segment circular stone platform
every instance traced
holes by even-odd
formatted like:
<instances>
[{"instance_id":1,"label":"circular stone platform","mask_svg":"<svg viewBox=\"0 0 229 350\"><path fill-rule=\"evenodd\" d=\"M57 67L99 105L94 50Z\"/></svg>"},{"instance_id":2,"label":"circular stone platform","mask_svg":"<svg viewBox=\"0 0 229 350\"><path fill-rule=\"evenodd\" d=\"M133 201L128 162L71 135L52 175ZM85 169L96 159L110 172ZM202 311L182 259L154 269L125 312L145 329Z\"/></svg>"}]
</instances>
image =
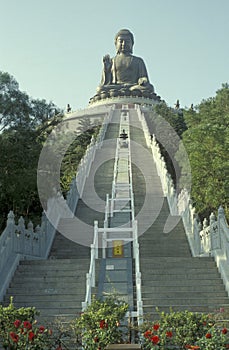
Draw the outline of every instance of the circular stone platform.
<instances>
[{"instance_id":1,"label":"circular stone platform","mask_svg":"<svg viewBox=\"0 0 229 350\"><path fill-rule=\"evenodd\" d=\"M161 100L160 96L159 96L155 94L155 96L154 98L150 98L135 96L121 96L102 98L95 98L95 97L91 99L90 100L88 107L93 107L106 104L120 104L118 103L125 104L138 104L147 106L151 106L159 103Z\"/></svg>"}]
</instances>

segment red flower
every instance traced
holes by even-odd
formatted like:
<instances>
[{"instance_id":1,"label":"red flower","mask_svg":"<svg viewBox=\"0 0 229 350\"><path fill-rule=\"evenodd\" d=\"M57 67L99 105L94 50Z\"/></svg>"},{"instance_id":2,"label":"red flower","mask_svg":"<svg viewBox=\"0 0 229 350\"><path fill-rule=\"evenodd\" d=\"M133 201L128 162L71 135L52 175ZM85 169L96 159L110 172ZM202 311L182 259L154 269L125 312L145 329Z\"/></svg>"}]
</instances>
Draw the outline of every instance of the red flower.
<instances>
[{"instance_id":1,"label":"red flower","mask_svg":"<svg viewBox=\"0 0 229 350\"><path fill-rule=\"evenodd\" d=\"M28 336L30 341L31 341L35 338L35 334L31 331L30 331Z\"/></svg>"},{"instance_id":2,"label":"red flower","mask_svg":"<svg viewBox=\"0 0 229 350\"><path fill-rule=\"evenodd\" d=\"M158 324L154 324L153 327L153 328L156 332L159 328L161 326Z\"/></svg>"},{"instance_id":3,"label":"red flower","mask_svg":"<svg viewBox=\"0 0 229 350\"><path fill-rule=\"evenodd\" d=\"M19 336L14 332L10 332L10 336L13 341L13 342L17 343L19 340Z\"/></svg>"},{"instance_id":4,"label":"red flower","mask_svg":"<svg viewBox=\"0 0 229 350\"><path fill-rule=\"evenodd\" d=\"M187 345L185 346L187 349L191 349L196 350L200 349L200 347L196 345Z\"/></svg>"},{"instance_id":5,"label":"red flower","mask_svg":"<svg viewBox=\"0 0 229 350\"><path fill-rule=\"evenodd\" d=\"M149 330L148 330L144 333L144 337L149 339L150 337L151 339L152 334L153 333Z\"/></svg>"},{"instance_id":6,"label":"red flower","mask_svg":"<svg viewBox=\"0 0 229 350\"><path fill-rule=\"evenodd\" d=\"M28 330L32 328L32 324L28 321L24 321L23 324L24 328L28 329Z\"/></svg>"},{"instance_id":7,"label":"red flower","mask_svg":"<svg viewBox=\"0 0 229 350\"><path fill-rule=\"evenodd\" d=\"M104 321L106 320L101 320L100 323L100 327L101 329L109 327L108 326L108 324Z\"/></svg>"},{"instance_id":8,"label":"red flower","mask_svg":"<svg viewBox=\"0 0 229 350\"><path fill-rule=\"evenodd\" d=\"M62 348L63 347L59 346L54 350L62 350Z\"/></svg>"},{"instance_id":9,"label":"red flower","mask_svg":"<svg viewBox=\"0 0 229 350\"><path fill-rule=\"evenodd\" d=\"M96 336L94 339L94 343L95 341L97 343L99 340L98 336L97 338Z\"/></svg>"},{"instance_id":10,"label":"red flower","mask_svg":"<svg viewBox=\"0 0 229 350\"><path fill-rule=\"evenodd\" d=\"M204 336L209 339L212 337L211 333L208 333Z\"/></svg>"},{"instance_id":11,"label":"red flower","mask_svg":"<svg viewBox=\"0 0 229 350\"><path fill-rule=\"evenodd\" d=\"M21 326L21 321L19 320L15 320L14 323L15 328L19 328L20 324Z\"/></svg>"},{"instance_id":12,"label":"red flower","mask_svg":"<svg viewBox=\"0 0 229 350\"><path fill-rule=\"evenodd\" d=\"M228 331L227 328L223 328L222 331L223 334L227 334Z\"/></svg>"},{"instance_id":13,"label":"red flower","mask_svg":"<svg viewBox=\"0 0 229 350\"><path fill-rule=\"evenodd\" d=\"M151 339L152 343L157 344L160 340L159 336L155 335L154 336L153 335Z\"/></svg>"},{"instance_id":14,"label":"red flower","mask_svg":"<svg viewBox=\"0 0 229 350\"><path fill-rule=\"evenodd\" d=\"M39 329L38 333L39 332L40 333L44 333L45 329L45 327L44 326L40 326Z\"/></svg>"},{"instance_id":15,"label":"red flower","mask_svg":"<svg viewBox=\"0 0 229 350\"><path fill-rule=\"evenodd\" d=\"M173 334L171 331L167 331L166 334L166 335L168 338L172 338Z\"/></svg>"}]
</instances>

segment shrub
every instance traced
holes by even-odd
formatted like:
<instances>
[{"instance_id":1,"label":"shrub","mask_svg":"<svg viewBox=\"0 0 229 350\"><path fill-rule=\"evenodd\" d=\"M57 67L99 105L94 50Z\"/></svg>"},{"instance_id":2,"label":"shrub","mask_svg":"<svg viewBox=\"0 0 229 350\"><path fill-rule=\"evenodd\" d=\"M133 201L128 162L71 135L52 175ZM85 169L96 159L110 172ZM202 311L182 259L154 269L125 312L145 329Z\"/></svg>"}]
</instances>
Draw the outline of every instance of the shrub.
<instances>
[{"instance_id":1,"label":"shrub","mask_svg":"<svg viewBox=\"0 0 229 350\"><path fill-rule=\"evenodd\" d=\"M214 320L213 316L207 314L195 313L189 311L175 312L171 311L170 313L166 313L162 312L160 313L157 321L153 322L146 322L141 326L141 330L143 334L143 348L148 350L153 349L162 349L177 348L184 349L194 345L196 341L203 337L214 324Z\"/></svg>"},{"instance_id":2,"label":"shrub","mask_svg":"<svg viewBox=\"0 0 229 350\"><path fill-rule=\"evenodd\" d=\"M42 325L38 326L34 316L38 315L38 311L34 307L20 308L16 308L13 304L13 300L11 299L9 306L6 307L0 306L0 345L3 349L8 350L41 350L39 349L48 350L51 348L52 340L52 331Z\"/></svg>"},{"instance_id":3,"label":"shrub","mask_svg":"<svg viewBox=\"0 0 229 350\"><path fill-rule=\"evenodd\" d=\"M128 309L128 304L122 301L118 300L113 297L108 297L103 301L94 299L92 302L75 322L74 327L75 333L78 340L79 345L83 346L84 350L103 349L109 344L116 343L120 343L124 341L124 333L120 323L123 320Z\"/></svg>"}]
</instances>

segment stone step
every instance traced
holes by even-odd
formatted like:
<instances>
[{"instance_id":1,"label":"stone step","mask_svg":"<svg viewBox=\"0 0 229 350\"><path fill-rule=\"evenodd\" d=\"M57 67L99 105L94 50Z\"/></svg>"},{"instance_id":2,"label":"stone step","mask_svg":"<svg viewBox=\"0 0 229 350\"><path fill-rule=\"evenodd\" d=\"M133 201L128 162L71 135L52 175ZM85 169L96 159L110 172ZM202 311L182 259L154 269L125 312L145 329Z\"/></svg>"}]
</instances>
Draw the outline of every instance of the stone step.
<instances>
[{"instance_id":1,"label":"stone step","mask_svg":"<svg viewBox=\"0 0 229 350\"><path fill-rule=\"evenodd\" d=\"M46 278L45 276L38 276L34 275L20 277L21 276L16 275L13 279L12 283L18 284L21 285L25 284L25 283L31 286L31 285L35 285L38 283L43 283L47 284L51 282L52 283L57 283L59 282L61 286L65 284L67 287L67 284L72 282L73 278L72 276L69 276L67 277L63 275L59 275L55 277L51 276L50 278L50 276ZM86 275L84 276L79 276L73 277L76 279L78 283L84 283L86 280Z\"/></svg>"},{"instance_id":2,"label":"stone step","mask_svg":"<svg viewBox=\"0 0 229 350\"><path fill-rule=\"evenodd\" d=\"M159 270L162 269L167 269L174 270L178 268L178 270L181 266L185 269L193 269L191 268L198 269L211 269L216 267L214 261L205 261L201 262L193 260L187 261L180 261L179 262L178 257L176 257L177 261L163 261L159 260L158 263L156 260L154 263L153 259L140 259L140 264L143 270L148 267L150 269L154 269L155 267Z\"/></svg>"},{"instance_id":3,"label":"stone step","mask_svg":"<svg viewBox=\"0 0 229 350\"><path fill-rule=\"evenodd\" d=\"M193 275L194 279L197 275L203 275L208 274L207 278L211 278L211 276L219 276L219 272L215 269L209 269L209 270L205 267L183 267L185 268L180 267L172 268L174 267L168 268L170 267L163 267L159 268L154 266L155 267L149 267L146 266L143 270L142 275L143 275L147 274L151 279L151 276L159 275L163 274L164 275L175 275L179 276L188 275Z\"/></svg>"},{"instance_id":4,"label":"stone step","mask_svg":"<svg viewBox=\"0 0 229 350\"><path fill-rule=\"evenodd\" d=\"M62 271L64 272L70 269L81 270L88 270L89 264L89 260L84 261L86 262L80 262L76 261L75 263L66 263L62 262L59 264L51 264L47 263L47 265L45 264L41 264L33 265L33 266L32 270L31 267L32 265L19 265L18 268L18 272L22 273L25 272L25 273L30 272L39 273L45 271Z\"/></svg>"},{"instance_id":5,"label":"stone step","mask_svg":"<svg viewBox=\"0 0 229 350\"><path fill-rule=\"evenodd\" d=\"M26 295L26 303L29 303L38 302L41 304L44 302L51 302L49 303L58 302L73 302L71 303L79 302L83 301L85 297L85 292L83 293L72 293L66 294L66 290L65 293L42 294L30 294ZM16 303L23 302L25 301L25 297L24 295L16 294L13 299L15 304ZM7 301L11 298L8 294L8 300L7 299L7 295L6 297L6 301Z\"/></svg>"},{"instance_id":6,"label":"stone step","mask_svg":"<svg viewBox=\"0 0 229 350\"><path fill-rule=\"evenodd\" d=\"M30 275L37 276L53 276L60 275L76 277L85 273L89 268L89 261L87 261L87 262L79 264L69 264L69 266L62 264L54 264L50 265L48 264L46 269L45 265L35 265L31 266L27 265L19 265L19 266L16 272L16 276L18 275L22 275L22 274L26 276Z\"/></svg>"},{"instance_id":7,"label":"stone step","mask_svg":"<svg viewBox=\"0 0 229 350\"><path fill-rule=\"evenodd\" d=\"M82 311L80 308L75 308L72 313L60 313L56 314L53 310L54 309L46 308L47 309L42 309L40 314L36 317L37 322L38 320L38 324L40 324L48 326L52 329L54 335L57 331L53 327L54 324L62 322L61 323L62 326L63 324L63 328L67 329L68 328L70 323L78 317ZM49 315L50 309L52 313L53 314L50 313Z\"/></svg>"},{"instance_id":8,"label":"stone step","mask_svg":"<svg viewBox=\"0 0 229 350\"><path fill-rule=\"evenodd\" d=\"M144 250L145 251L149 250L150 251L154 250L153 251L159 247L166 248L168 249L168 251L172 248L180 249L181 248L187 248L188 246L186 239L178 239L174 238L174 240L170 240L162 238L158 239L157 238L153 238L149 240L145 239L144 244L140 243L140 250L142 251ZM153 256L153 254L150 255Z\"/></svg>"},{"instance_id":9,"label":"stone step","mask_svg":"<svg viewBox=\"0 0 229 350\"><path fill-rule=\"evenodd\" d=\"M169 288L172 286L177 286L180 288L181 286L188 287L195 286L198 290L198 287L205 286L211 286L216 284L219 285L223 285L222 281L219 277L214 279L207 279L209 278L202 279L198 279L194 280L194 278L190 279L190 275L189 278L185 279L179 279L175 278L167 279L168 278L157 280L159 279L151 280L153 279L148 280L146 277L146 279L142 279L142 284L143 288L148 287L160 286L161 287Z\"/></svg>"},{"instance_id":10,"label":"stone step","mask_svg":"<svg viewBox=\"0 0 229 350\"><path fill-rule=\"evenodd\" d=\"M217 291L219 292L213 291L206 291L206 292L203 290L199 292L198 290L192 291L192 294L188 291L184 292L185 291L176 291L172 292L168 291L167 292L162 290L158 293L146 292L145 289L142 293L142 297L145 299L150 299L154 300L163 299L179 299L181 300L186 298L193 299L202 299L206 298L206 300L214 298L228 298L226 291Z\"/></svg>"},{"instance_id":11,"label":"stone step","mask_svg":"<svg viewBox=\"0 0 229 350\"><path fill-rule=\"evenodd\" d=\"M87 261L81 264L65 264L63 263L59 265L60 264L55 264L49 265L51 264L44 265L46 264L38 265L33 265L33 269L31 269L31 266L27 265L19 265L17 272L21 274L24 273L24 274L33 273L45 273L50 274L53 272L67 273L70 269L76 272L80 269L82 272L82 270L87 271L89 267L89 261Z\"/></svg>"},{"instance_id":12,"label":"stone step","mask_svg":"<svg viewBox=\"0 0 229 350\"><path fill-rule=\"evenodd\" d=\"M83 299L81 300L76 301L66 300L58 301L54 300L50 301L35 300L31 301L18 301L13 304L17 307L32 307L32 306L36 308L40 311L42 309L52 308L58 310L62 311L57 313L65 313L65 311L61 309L77 309L81 308L81 302L85 300ZM69 312L67 313L71 313L73 312Z\"/></svg>"},{"instance_id":13,"label":"stone step","mask_svg":"<svg viewBox=\"0 0 229 350\"><path fill-rule=\"evenodd\" d=\"M82 311L82 308L80 304L79 305L71 306L67 305L62 307L62 306L57 307L47 306L45 307L41 305L37 305L37 309L39 310L40 314L38 318L39 320L43 319L42 320L59 316L60 317L65 317L69 319L74 319L78 316L79 316ZM24 304L16 303L18 304L15 304L16 307L24 307ZM32 305L27 305L30 306L34 306L34 304Z\"/></svg>"},{"instance_id":14,"label":"stone step","mask_svg":"<svg viewBox=\"0 0 229 350\"><path fill-rule=\"evenodd\" d=\"M66 287L65 283L61 284L58 280L57 283L52 283L46 282L45 284L43 283L36 283L36 293L34 294L58 294L63 293L63 295L66 291ZM28 295L32 293L34 293L34 283L28 284L26 285L26 289L24 288L24 284L22 283L13 283L13 286L8 288L8 294L11 295ZM78 292L76 293L81 293L85 291L85 289L86 281L83 285L81 281L79 282L72 282L68 283L67 291L71 294Z\"/></svg>"},{"instance_id":15,"label":"stone step","mask_svg":"<svg viewBox=\"0 0 229 350\"><path fill-rule=\"evenodd\" d=\"M225 287L222 280L216 283L212 284L212 280L211 282L209 279L208 284L204 283L205 281L204 282L200 284L198 280L198 286L194 285L193 286L193 281L190 281L190 283L185 285L182 283L176 283L176 281L174 281L174 283L170 285L168 283L160 284L160 286L152 283L151 286L148 282L147 285L143 284L142 285L142 295L145 294L150 293L153 295L154 293L165 294L169 292L170 293L182 293L180 292L189 293L190 296L190 292L195 293L222 293L220 292L225 293ZM183 281L178 281L181 282Z\"/></svg>"},{"instance_id":16,"label":"stone step","mask_svg":"<svg viewBox=\"0 0 229 350\"><path fill-rule=\"evenodd\" d=\"M172 296L166 296L154 294L153 297L147 297L149 298L143 297L143 305L147 306L148 305L153 305L157 306L162 305L160 306L167 305L177 305L175 304L184 305L191 305L193 304L202 305L219 304L217 305L228 303L228 297L226 296L221 296L217 297L213 296L208 297L207 295L201 299L200 295L195 297L192 292L187 298L183 297L183 298L177 295L177 296L173 298Z\"/></svg>"},{"instance_id":17,"label":"stone step","mask_svg":"<svg viewBox=\"0 0 229 350\"><path fill-rule=\"evenodd\" d=\"M156 264L166 263L170 265L171 264L186 264L186 263L190 264L195 264L211 263L215 264L215 262L213 258L211 257L193 257L191 256L179 258L173 257L161 257L161 258L150 256L152 257L144 257L143 256L142 261L150 262L149 261Z\"/></svg>"},{"instance_id":18,"label":"stone step","mask_svg":"<svg viewBox=\"0 0 229 350\"><path fill-rule=\"evenodd\" d=\"M198 283L199 280L207 280L211 279L213 284L214 282L215 284L215 279L216 281L220 278L218 272L216 271L209 271L208 274L204 273L200 274L196 274L195 276L191 275L193 274L185 273L185 270L182 274L178 275L174 274L174 275L167 273L163 274L157 273L159 274L150 274L150 276L147 274L142 273L142 279L144 280L149 279L152 281L161 281L178 280L183 280L185 284L186 280L192 280L193 283Z\"/></svg>"},{"instance_id":19,"label":"stone step","mask_svg":"<svg viewBox=\"0 0 229 350\"><path fill-rule=\"evenodd\" d=\"M219 304L201 305L197 304L187 305L186 304L182 305L178 303L171 305L169 304L161 306L159 304L158 306L146 305L143 306L144 313L147 317L147 319L151 318L152 319L158 319L160 311L161 312L170 313L171 311L175 312L184 311L188 311L202 313L208 313L215 312L221 308L228 307L228 303L222 304L219 307Z\"/></svg>"},{"instance_id":20,"label":"stone step","mask_svg":"<svg viewBox=\"0 0 229 350\"><path fill-rule=\"evenodd\" d=\"M63 259L59 259L35 260L24 260L20 261L20 265L18 266L33 266L33 268L36 266L43 266L41 265L48 266L56 265L60 266L65 265L69 265L82 264L86 262L90 262L88 258L81 258L77 259L73 258L65 258Z\"/></svg>"},{"instance_id":21,"label":"stone step","mask_svg":"<svg viewBox=\"0 0 229 350\"><path fill-rule=\"evenodd\" d=\"M49 255L51 258L58 259L62 259L66 258L67 259L72 258L76 259L85 258L90 258L90 251L89 247L81 245L72 241L64 236L58 232L57 232Z\"/></svg>"}]
</instances>

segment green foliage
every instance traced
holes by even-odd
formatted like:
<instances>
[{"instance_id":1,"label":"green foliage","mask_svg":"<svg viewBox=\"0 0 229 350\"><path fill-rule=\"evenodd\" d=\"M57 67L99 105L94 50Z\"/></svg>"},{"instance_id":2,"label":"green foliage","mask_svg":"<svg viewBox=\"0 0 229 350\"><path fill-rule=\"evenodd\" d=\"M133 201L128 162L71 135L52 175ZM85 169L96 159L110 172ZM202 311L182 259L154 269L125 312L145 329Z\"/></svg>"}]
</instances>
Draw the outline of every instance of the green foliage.
<instances>
[{"instance_id":1,"label":"green foliage","mask_svg":"<svg viewBox=\"0 0 229 350\"><path fill-rule=\"evenodd\" d=\"M91 141L92 136L96 137L99 130L99 126L91 126L91 128L85 130L80 134L75 133L74 139L71 143L64 155L62 160L60 174L61 190L65 195L68 191L73 178L76 176L76 172L79 164L85 153L87 148ZM65 142L68 137L68 133L65 136Z\"/></svg>"},{"instance_id":2,"label":"green foliage","mask_svg":"<svg viewBox=\"0 0 229 350\"><path fill-rule=\"evenodd\" d=\"M211 327L201 338L197 340L195 345L199 347L199 349L208 350L225 350L225 348L228 348L229 341L228 336L228 332L227 328L219 329L215 327Z\"/></svg>"},{"instance_id":3,"label":"green foliage","mask_svg":"<svg viewBox=\"0 0 229 350\"><path fill-rule=\"evenodd\" d=\"M187 127L184 119L183 112L182 110L176 110L167 106L168 105L164 102L159 103L154 106L154 111L164 118L173 128L179 137L182 137L183 132L187 129Z\"/></svg>"},{"instance_id":4,"label":"green foliage","mask_svg":"<svg viewBox=\"0 0 229 350\"><path fill-rule=\"evenodd\" d=\"M4 72L0 72L0 160L0 209L1 213L0 228L4 228L7 215L9 210L13 210L17 218L22 215L27 219L33 219L34 223L39 224L33 217L40 217L42 210L37 190L37 166L39 157L43 142L49 133L51 128L59 122L62 117L59 109L51 102L48 103L44 100L39 100L31 99L26 93L19 91L19 85L13 77ZM53 114L58 113L58 118Z\"/></svg>"},{"instance_id":5,"label":"green foliage","mask_svg":"<svg viewBox=\"0 0 229 350\"><path fill-rule=\"evenodd\" d=\"M5 227L5 221L10 210L13 210L16 218L22 215L27 221L32 220L36 226L39 223L42 210L37 188L37 169L40 153L49 135L55 130L54 135L58 133L58 128L63 120L63 113L51 102L47 103L44 99L42 100L31 99L26 93L20 91L19 85L15 79L7 73L0 71L0 160L0 209L1 213L0 224L0 229ZM62 138L56 142L55 136L53 142L48 141L47 154L47 168L44 172L44 182L46 182L47 172L53 175L48 179L52 182L45 186L45 199L49 193L52 196L54 187L66 194L75 175L79 163L85 152L87 147L91 140L92 135L96 135L99 129L97 121L92 124L89 118L83 118L79 122L79 126L78 130L81 134L75 134L73 139L69 132L63 133ZM53 160L54 155L56 158L61 157L60 183L56 184L51 181L59 178L59 170L57 166L58 162L48 162L49 158ZM69 136L73 140L70 145L65 154L63 154L63 147L68 141ZM46 202L41 201L44 207Z\"/></svg>"},{"instance_id":6,"label":"green foliage","mask_svg":"<svg viewBox=\"0 0 229 350\"><path fill-rule=\"evenodd\" d=\"M216 327L216 321L214 315L211 315L199 313L194 313L189 311L175 312L172 311L169 313L160 312L158 320L151 322L146 322L141 326L141 330L143 333L143 348L148 350L155 349L162 349L164 350L177 348L182 349L198 349L205 350L216 349L218 350L225 349L225 344L228 344L229 340L227 336L227 329L225 328L221 329Z\"/></svg>"},{"instance_id":7,"label":"green foliage","mask_svg":"<svg viewBox=\"0 0 229 350\"><path fill-rule=\"evenodd\" d=\"M161 152L166 162L167 168L171 176L176 187L178 188L179 186L181 172L181 168L179 162L177 162L175 155L179 148L180 141L184 132L187 128L186 123L185 123L182 110L176 110L169 107L167 105L164 101L160 103L155 105L153 111L147 114L147 120L151 134L154 134L160 147Z\"/></svg>"},{"instance_id":8,"label":"green foliage","mask_svg":"<svg viewBox=\"0 0 229 350\"><path fill-rule=\"evenodd\" d=\"M91 350L104 349L108 344L119 343L123 342L123 333L119 323L123 320L128 309L128 305L122 301L118 300L113 297L109 297L104 300L105 301L95 300L95 298L92 302L76 321L74 326L75 332L79 342L85 350Z\"/></svg>"},{"instance_id":9,"label":"green foliage","mask_svg":"<svg viewBox=\"0 0 229 350\"><path fill-rule=\"evenodd\" d=\"M197 211L202 216L209 216L211 212L215 212L221 204L224 207L227 217L229 217L229 160L228 156L229 144L229 88L226 84L217 92L216 96L203 101L198 107L197 111L193 110L188 110L184 112L185 120L189 129L183 133L183 142L188 153L192 171L192 190L191 195Z\"/></svg>"},{"instance_id":10,"label":"green foliage","mask_svg":"<svg viewBox=\"0 0 229 350\"><path fill-rule=\"evenodd\" d=\"M11 299L10 305L6 307L0 306L0 347L6 350L39 350L41 349L46 350L50 349L53 341L51 336L52 334L51 330L46 328L43 326L37 326L36 322L35 317L38 313L34 307L20 308L15 308Z\"/></svg>"},{"instance_id":11,"label":"green foliage","mask_svg":"<svg viewBox=\"0 0 229 350\"><path fill-rule=\"evenodd\" d=\"M0 167L0 205L3 212L8 213L12 208L17 216L17 214L24 215L28 215L32 207L34 212L36 212L36 207L39 207L36 185L36 173L38 157L42 146L36 141L34 130L27 130L19 127L17 131L6 130L3 134L0 135L0 156L1 160Z\"/></svg>"}]
</instances>

